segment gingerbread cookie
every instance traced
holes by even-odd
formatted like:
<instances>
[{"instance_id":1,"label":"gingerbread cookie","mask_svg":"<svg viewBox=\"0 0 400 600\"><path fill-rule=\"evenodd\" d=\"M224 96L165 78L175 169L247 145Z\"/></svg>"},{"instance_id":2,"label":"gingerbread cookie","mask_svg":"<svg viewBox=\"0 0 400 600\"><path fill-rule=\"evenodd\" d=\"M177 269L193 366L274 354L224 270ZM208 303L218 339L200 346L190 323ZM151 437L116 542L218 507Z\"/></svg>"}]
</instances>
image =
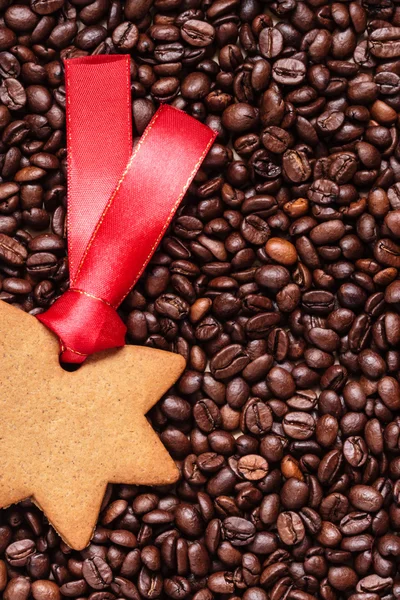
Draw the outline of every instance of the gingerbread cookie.
<instances>
[{"instance_id":1,"label":"gingerbread cookie","mask_svg":"<svg viewBox=\"0 0 400 600\"><path fill-rule=\"evenodd\" d=\"M178 469L145 417L147 412L179 377L185 366L185 361L180 355L143 347L128 346L91 356L79 370L71 373L61 369L58 356L59 346L57 338L35 318L1 301L0 306L1 392L0 405L0 508L30 497L44 511L49 520L68 545L77 550L82 549L89 543L99 512L107 482L117 483L155 485L173 483L178 477Z\"/></svg>"}]
</instances>

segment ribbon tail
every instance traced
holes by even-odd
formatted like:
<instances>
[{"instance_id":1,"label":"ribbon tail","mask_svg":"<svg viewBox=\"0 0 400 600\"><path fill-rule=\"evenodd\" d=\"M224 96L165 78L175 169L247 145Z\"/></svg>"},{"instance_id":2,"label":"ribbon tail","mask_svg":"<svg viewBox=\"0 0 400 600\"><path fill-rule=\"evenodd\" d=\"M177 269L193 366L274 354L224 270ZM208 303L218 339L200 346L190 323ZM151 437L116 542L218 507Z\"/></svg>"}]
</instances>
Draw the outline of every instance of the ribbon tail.
<instances>
[{"instance_id":1,"label":"ribbon tail","mask_svg":"<svg viewBox=\"0 0 400 600\"><path fill-rule=\"evenodd\" d=\"M125 117L130 106L130 76L126 57L125 62L118 58L91 57L84 59L74 59L68 62L68 168L69 202L68 206L69 256L71 263L71 289L58 299L47 312L38 316L39 320L55 333L61 341L62 360L79 363L92 353L124 345L126 329L117 312L117 308L138 280L155 251L216 136L214 131L185 113L167 105L162 105L156 112L130 157L126 155L131 146L130 119ZM106 82L110 76L114 78L117 91L115 105L109 100L116 95ZM93 124L90 116L94 106L101 114L94 119L99 132L93 131ZM110 134L116 145L110 149L107 131L113 132L115 127L118 135ZM88 91L96 90L97 97L93 99L88 97ZM99 151L98 143L106 146ZM109 196L103 197L106 189Z\"/></svg>"}]
</instances>

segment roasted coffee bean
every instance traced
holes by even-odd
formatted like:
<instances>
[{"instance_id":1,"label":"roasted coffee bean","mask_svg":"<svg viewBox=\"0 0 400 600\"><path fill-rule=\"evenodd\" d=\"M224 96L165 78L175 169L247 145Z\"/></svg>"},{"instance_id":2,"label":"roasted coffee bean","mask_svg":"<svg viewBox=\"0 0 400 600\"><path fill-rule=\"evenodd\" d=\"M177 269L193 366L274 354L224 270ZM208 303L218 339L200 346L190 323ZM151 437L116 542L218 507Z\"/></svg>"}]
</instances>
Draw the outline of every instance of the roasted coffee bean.
<instances>
[{"instance_id":1,"label":"roasted coffee bean","mask_svg":"<svg viewBox=\"0 0 400 600\"><path fill-rule=\"evenodd\" d=\"M289 412L284 418L282 423L285 433L291 438L301 440L309 439L313 435L315 428L315 422L311 415L301 412Z\"/></svg>"},{"instance_id":2,"label":"roasted coffee bean","mask_svg":"<svg viewBox=\"0 0 400 600\"><path fill-rule=\"evenodd\" d=\"M363 465L366 461L368 456L368 449L365 443L364 439L358 436L351 436L347 438L344 444L343 451L344 456L348 463L354 467L359 467Z\"/></svg>"},{"instance_id":3,"label":"roasted coffee bean","mask_svg":"<svg viewBox=\"0 0 400 600\"><path fill-rule=\"evenodd\" d=\"M181 33L182 37L190 46L199 47L205 47L210 45L213 41L215 34L215 30L213 26L203 21L195 19L188 19L183 24L181 28Z\"/></svg>"},{"instance_id":4,"label":"roasted coffee bean","mask_svg":"<svg viewBox=\"0 0 400 600\"><path fill-rule=\"evenodd\" d=\"M32 583L31 589L34 600L43 600L47 599L52 600L59 600L60 596L59 586L55 582L51 581L43 580L37 580Z\"/></svg>"},{"instance_id":5,"label":"roasted coffee bean","mask_svg":"<svg viewBox=\"0 0 400 600\"><path fill-rule=\"evenodd\" d=\"M256 270L255 275L255 280L257 284L268 289L272 291L277 292L289 284L290 280L290 274L288 270L284 267L279 265L265 265Z\"/></svg>"},{"instance_id":6,"label":"roasted coffee bean","mask_svg":"<svg viewBox=\"0 0 400 600\"><path fill-rule=\"evenodd\" d=\"M370 527L372 521L372 517L369 513L363 512L352 512L343 517L340 523L340 528L342 533L346 535L356 535L365 531Z\"/></svg>"},{"instance_id":7,"label":"roasted coffee bean","mask_svg":"<svg viewBox=\"0 0 400 600\"><path fill-rule=\"evenodd\" d=\"M181 320L187 315L189 310L189 306L186 301L179 297L173 294L164 294L158 298L155 304L156 310L162 315L174 319Z\"/></svg>"},{"instance_id":8,"label":"roasted coffee bean","mask_svg":"<svg viewBox=\"0 0 400 600\"><path fill-rule=\"evenodd\" d=\"M333 566L329 569L328 576L328 580L332 587L337 590L342 592L354 589L355 585L357 584L358 578L356 572L351 568L347 566L341 566L337 567Z\"/></svg>"},{"instance_id":9,"label":"roasted coffee bean","mask_svg":"<svg viewBox=\"0 0 400 600\"><path fill-rule=\"evenodd\" d=\"M308 500L309 494L309 489L307 484L295 478L289 478L282 487L281 493L280 495L282 503L286 509L294 510L298 510L306 506Z\"/></svg>"},{"instance_id":10,"label":"roasted coffee bean","mask_svg":"<svg viewBox=\"0 0 400 600\"><path fill-rule=\"evenodd\" d=\"M251 522L239 517L229 517L223 520L222 529L225 539L229 540L233 546L241 546L249 544L254 540L255 532L255 527Z\"/></svg>"},{"instance_id":11,"label":"roasted coffee bean","mask_svg":"<svg viewBox=\"0 0 400 600\"><path fill-rule=\"evenodd\" d=\"M21 244L12 238L4 234L0 234L0 260L7 264L11 266L18 267L22 266L25 262L28 255L26 248Z\"/></svg>"},{"instance_id":12,"label":"roasted coffee bean","mask_svg":"<svg viewBox=\"0 0 400 600\"><path fill-rule=\"evenodd\" d=\"M250 105L242 102L237 104L231 105L224 111L222 118L222 124L230 131L237 133L243 133L252 129L257 123L258 118L256 109Z\"/></svg>"},{"instance_id":13,"label":"roasted coffee bean","mask_svg":"<svg viewBox=\"0 0 400 600\"><path fill-rule=\"evenodd\" d=\"M318 467L318 479L321 483L325 484L329 484L336 476L341 466L342 460L342 453L338 450L335 449L328 452L321 460Z\"/></svg>"},{"instance_id":14,"label":"roasted coffee bean","mask_svg":"<svg viewBox=\"0 0 400 600\"><path fill-rule=\"evenodd\" d=\"M305 535L305 531L303 523L299 515L296 512L290 511L280 513L277 520L277 529L280 538L285 545L290 546L301 543Z\"/></svg>"},{"instance_id":15,"label":"roasted coffee bean","mask_svg":"<svg viewBox=\"0 0 400 600\"><path fill-rule=\"evenodd\" d=\"M0 73L3 78L17 78L21 71L21 67L19 62L16 57L12 54L8 52L2 52L0 55Z\"/></svg>"},{"instance_id":16,"label":"roasted coffee bean","mask_svg":"<svg viewBox=\"0 0 400 600\"><path fill-rule=\"evenodd\" d=\"M295 384L292 375L284 369L278 366L272 368L269 372L267 376L267 385L268 387L274 395L281 399L287 399L294 395L295 389Z\"/></svg>"},{"instance_id":17,"label":"roasted coffee bean","mask_svg":"<svg viewBox=\"0 0 400 600\"><path fill-rule=\"evenodd\" d=\"M386 376L379 381L377 390L380 397L383 402L389 409L393 410L397 410L400 404L400 387L398 381L392 377Z\"/></svg>"},{"instance_id":18,"label":"roasted coffee bean","mask_svg":"<svg viewBox=\"0 0 400 600\"><path fill-rule=\"evenodd\" d=\"M261 135L261 140L266 149L275 154L283 154L287 150L289 145L291 141L291 137L287 131L279 127L275 126L271 126L264 129Z\"/></svg>"},{"instance_id":19,"label":"roasted coffee bean","mask_svg":"<svg viewBox=\"0 0 400 600\"><path fill-rule=\"evenodd\" d=\"M10 544L6 549L6 558L10 565L18 567L25 566L30 556L35 553L35 544L32 540L28 539L23 539Z\"/></svg>"},{"instance_id":20,"label":"roasted coffee bean","mask_svg":"<svg viewBox=\"0 0 400 600\"><path fill-rule=\"evenodd\" d=\"M319 418L316 424L316 438L319 444L324 447L328 448L332 446L336 440L336 435L337 437L339 427L337 419L333 415L329 414L325 414Z\"/></svg>"},{"instance_id":21,"label":"roasted coffee bean","mask_svg":"<svg viewBox=\"0 0 400 600\"><path fill-rule=\"evenodd\" d=\"M260 51L262 55L269 59L273 58L279 55L283 49L284 39L282 33L276 28L271 27L267 27L262 29L259 36L259 41Z\"/></svg>"},{"instance_id":22,"label":"roasted coffee bean","mask_svg":"<svg viewBox=\"0 0 400 600\"><path fill-rule=\"evenodd\" d=\"M127 579L120 576L114 578L113 582L111 586L112 591L121 596L121 594L127 598L134 600L139 596L138 589L140 589L142 594L146 597L146 593L152 582L151 577L147 577L147 572L144 567L140 572L139 578L139 584L137 589L134 583ZM154 588L157 593L157 586L160 587L159 582L154 580ZM69 585L70 584L65 584L63 588Z\"/></svg>"},{"instance_id":23,"label":"roasted coffee bean","mask_svg":"<svg viewBox=\"0 0 400 600\"><path fill-rule=\"evenodd\" d=\"M5 79L0 87L0 99L3 103L9 110L16 111L22 109L25 105L27 101L27 95L25 89L17 79L11 77Z\"/></svg>"},{"instance_id":24,"label":"roasted coffee bean","mask_svg":"<svg viewBox=\"0 0 400 600\"><path fill-rule=\"evenodd\" d=\"M289 181L298 184L306 181L311 176L311 168L308 160L306 154L300 151L288 150L284 153L282 161L283 172Z\"/></svg>"},{"instance_id":25,"label":"roasted coffee bean","mask_svg":"<svg viewBox=\"0 0 400 600\"><path fill-rule=\"evenodd\" d=\"M286 59L280 59L275 62L272 69L272 74L275 81L283 85L297 85L304 80L306 71L304 64L300 60L292 58L288 58Z\"/></svg>"},{"instance_id":26,"label":"roasted coffee bean","mask_svg":"<svg viewBox=\"0 0 400 600\"><path fill-rule=\"evenodd\" d=\"M139 33L138 29L135 24L127 21L126 22L119 24L115 29L112 36L112 40L116 48L123 50L129 50L135 47L138 41L139 37Z\"/></svg>"},{"instance_id":27,"label":"roasted coffee bean","mask_svg":"<svg viewBox=\"0 0 400 600\"><path fill-rule=\"evenodd\" d=\"M112 581L112 571L107 562L97 555L92 558L89 558L84 561L82 568L82 574L89 586L97 590L102 590L108 587Z\"/></svg>"},{"instance_id":28,"label":"roasted coffee bean","mask_svg":"<svg viewBox=\"0 0 400 600\"><path fill-rule=\"evenodd\" d=\"M381 507L383 503L383 498L380 492L374 488L370 486L364 485L356 485L349 491L349 497L350 501L356 509L363 510L367 512L374 512L378 511Z\"/></svg>"},{"instance_id":29,"label":"roasted coffee bean","mask_svg":"<svg viewBox=\"0 0 400 600\"><path fill-rule=\"evenodd\" d=\"M270 238L267 242L265 248L266 252L270 258L283 265L288 266L292 265L296 263L298 258L297 253L295 246L288 241L280 238Z\"/></svg>"},{"instance_id":30,"label":"roasted coffee bean","mask_svg":"<svg viewBox=\"0 0 400 600\"><path fill-rule=\"evenodd\" d=\"M400 266L400 247L393 241L387 238L383 238L377 242L374 247L374 256L378 262L385 266L399 268Z\"/></svg>"},{"instance_id":31,"label":"roasted coffee bean","mask_svg":"<svg viewBox=\"0 0 400 600\"><path fill-rule=\"evenodd\" d=\"M211 373L217 380L229 378L240 372L250 361L250 359L243 347L238 344L229 345L218 352L212 359L210 365Z\"/></svg>"},{"instance_id":32,"label":"roasted coffee bean","mask_svg":"<svg viewBox=\"0 0 400 600\"><path fill-rule=\"evenodd\" d=\"M311 185L307 193L309 200L316 204L324 206L332 204L337 200L339 193L339 188L336 183L327 179L316 179Z\"/></svg>"},{"instance_id":33,"label":"roasted coffee bean","mask_svg":"<svg viewBox=\"0 0 400 600\"><path fill-rule=\"evenodd\" d=\"M387 27L383 28L376 28L371 34L368 41L369 49L372 55L381 58L392 58L400 55L400 46L399 42L400 38L400 28L396 27Z\"/></svg>"},{"instance_id":34,"label":"roasted coffee bean","mask_svg":"<svg viewBox=\"0 0 400 600\"><path fill-rule=\"evenodd\" d=\"M199 512L194 506L182 504L177 507L175 514L175 521L180 530L186 535L190 537L196 537L200 535L204 529L204 525L201 516Z\"/></svg>"},{"instance_id":35,"label":"roasted coffee bean","mask_svg":"<svg viewBox=\"0 0 400 600\"><path fill-rule=\"evenodd\" d=\"M31 583L28 577L18 576L9 581L4 591L4 600L28 600L31 590Z\"/></svg>"},{"instance_id":36,"label":"roasted coffee bean","mask_svg":"<svg viewBox=\"0 0 400 600\"><path fill-rule=\"evenodd\" d=\"M273 423L273 419L270 407L257 398L251 398L245 405L242 412L242 428L244 431L248 431L253 434L261 434L265 433L271 429Z\"/></svg>"},{"instance_id":37,"label":"roasted coffee bean","mask_svg":"<svg viewBox=\"0 0 400 600\"><path fill-rule=\"evenodd\" d=\"M250 481L256 481L262 479L267 475L268 471L268 462L262 457L257 455L253 455L249 454L240 458L237 466L239 473L246 479Z\"/></svg>"},{"instance_id":38,"label":"roasted coffee bean","mask_svg":"<svg viewBox=\"0 0 400 600\"><path fill-rule=\"evenodd\" d=\"M219 571L214 573L208 578L207 585L209 589L212 592L219 594L232 594L235 588L234 583L233 573L226 571Z\"/></svg>"},{"instance_id":39,"label":"roasted coffee bean","mask_svg":"<svg viewBox=\"0 0 400 600\"><path fill-rule=\"evenodd\" d=\"M221 425L221 416L220 412L218 408L212 400L205 399L197 402L193 409L193 415L195 419L196 423L200 430L206 433L209 433L217 428Z\"/></svg>"}]
</instances>

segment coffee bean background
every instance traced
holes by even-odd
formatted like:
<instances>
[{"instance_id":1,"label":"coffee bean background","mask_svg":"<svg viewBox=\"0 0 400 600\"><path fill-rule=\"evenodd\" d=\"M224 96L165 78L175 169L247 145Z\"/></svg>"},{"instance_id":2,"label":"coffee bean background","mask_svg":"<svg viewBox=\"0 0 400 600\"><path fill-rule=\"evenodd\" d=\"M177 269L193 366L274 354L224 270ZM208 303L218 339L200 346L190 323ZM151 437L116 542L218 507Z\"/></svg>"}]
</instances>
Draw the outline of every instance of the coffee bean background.
<instances>
[{"instance_id":1,"label":"coffee bean background","mask_svg":"<svg viewBox=\"0 0 400 600\"><path fill-rule=\"evenodd\" d=\"M65 545L30 500L0 512L0 591L4 600L150 600L154 599L233 600L397 600L400 596L400 277L400 6L395 0L362 0L335 2L320 0L0 0L0 298L34 315L45 310L69 287L65 223L66 205L66 173L64 59L93 54L130 53L134 135L141 135L160 102L169 102L218 131L218 137L143 277L120 308L128 329L127 342L182 353L188 366L177 385L152 410L149 418L182 472L178 485L155 489L123 485L109 486L91 546L78 554Z\"/></svg>"}]
</instances>

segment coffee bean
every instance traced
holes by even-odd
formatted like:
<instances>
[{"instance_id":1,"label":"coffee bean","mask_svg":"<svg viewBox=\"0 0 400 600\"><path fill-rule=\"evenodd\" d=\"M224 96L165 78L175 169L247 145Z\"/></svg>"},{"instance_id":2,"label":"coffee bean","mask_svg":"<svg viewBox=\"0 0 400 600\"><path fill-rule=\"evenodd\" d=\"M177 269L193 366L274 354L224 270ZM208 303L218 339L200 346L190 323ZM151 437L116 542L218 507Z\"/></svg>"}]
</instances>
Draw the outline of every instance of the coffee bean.
<instances>
[{"instance_id":1,"label":"coffee bean","mask_svg":"<svg viewBox=\"0 0 400 600\"><path fill-rule=\"evenodd\" d=\"M354 589L355 585L357 584L358 578L356 572L352 568L345 566L338 567L330 567L328 574L328 580L331 585L337 590L342 592Z\"/></svg>"},{"instance_id":2,"label":"coffee bean","mask_svg":"<svg viewBox=\"0 0 400 600\"><path fill-rule=\"evenodd\" d=\"M318 129L323 136L329 136L333 134L340 129L344 122L345 118L344 112L335 110L330 110L322 113L317 119L317 125Z\"/></svg>"},{"instance_id":3,"label":"coffee bean","mask_svg":"<svg viewBox=\"0 0 400 600\"><path fill-rule=\"evenodd\" d=\"M292 511L287 511L279 514L277 521L277 527L279 536L283 543L290 546L300 543L304 539L305 533L304 526L301 519L297 513Z\"/></svg>"},{"instance_id":4,"label":"coffee bean","mask_svg":"<svg viewBox=\"0 0 400 600\"><path fill-rule=\"evenodd\" d=\"M246 331L250 339L258 339L264 336L264 334L270 331L275 325L279 324L280 320L279 314L271 312L265 313L260 313L250 318L246 324Z\"/></svg>"},{"instance_id":5,"label":"coffee bean","mask_svg":"<svg viewBox=\"0 0 400 600\"><path fill-rule=\"evenodd\" d=\"M265 433L271 429L273 423L273 419L271 409L258 398L251 398L245 405L242 412L242 429L248 431L253 434L261 434Z\"/></svg>"},{"instance_id":6,"label":"coffee bean","mask_svg":"<svg viewBox=\"0 0 400 600\"><path fill-rule=\"evenodd\" d=\"M400 265L400 247L396 243L389 239L384 238L375 243L374 249L374 255L377 261L386 266L398 268Z\"/></svg>"},{"instance_id":7,"label":"coffee bean","mask_svg":"<svg viewBox=\"0 0 400 600\"><path fill-rule=\"evenodd\" d=\"M400 28L396 27L387 27L383 28L378 28L373 31L369 37L368 42L369 49L372 55L381 58L392 58L400 55Z\"/></svg>"},{"instance_id":8,"label":"coffee bean","mask_svg":"<svg viewBox=\"0 0 400 600\"><path fill-rule=\"evenodd\" d=\"M282 503L286 509L293 510L298 510L306 506L308 500L309 494L309 489L307 484L295 478L289 478L282 487L281 493L280 495Z\"/></svg>"},{"instance_id":9,"label":"coffee bean","mask_svg":"<svg viewBox=\"0 0 400 600\"><path fill-rule=\"evenodd\" d=\"M60 600L61 599L59 588L55 582L44 580L37 580L32 583L31 589L34 600Z\"/></svg>"},{"instance_id":10,"label":"coffee bean","mask_svg":"<svg viewBox=\"0 0 400 600\"><path fill-rule=\"evenodd\" d=\"M196 537L200 535L204 528L204 524L198 511L194 506L182 504L177 507L175 514L175 520L177 525L182 532L190 537Z\"/></svg>"},{"instance_id":11,"label":"coffee bean","mask_svg":"<svg viewBox=\"0 0 400 600\"><path fill-rule=\"evenodd\" d=\"M282 34L277 28L267 27L262 29L259 36L259 41L260 51L262 55L269 59L273 58L279 55L283 48L284 39Z\"/></svg>"},{"instance_id":12,"label":"coffee bean","mask_svg":"<svg viewBox=\"0 0 400 600\"><path fill-rule=\"evenodd\" d=\"M31 5L34 12L40 15L47 15L57 11L63 6L61 0L32 0Z\"/></svg>"},{"instance_id":13,"label":"coffee bean","mask_svg":"<svg viewBox=\"0 0 400 600\"><path fill-rule=\"evenodd\" d=\"M223 520L223 534L225 538L230 541L233 546L241 546L249 544L253 541L255 534L255 527L251 522L239 517L229 517Z\"/></svg>"},{"instance_id":14,"label":"coffee bean","mask_svg":"<svg viewBox=\"0 0 400 600\"><path fill-rule=\"evenodd\" d=\"M259 246L265 243L268 239L270 235L270 229L267 223L262 219L256 215L249 215L244 218L241 225L241 232L245 240L252 244L258 245ZM244 251L240 254L244 257ZM239 257L239 253L238 253L235 260Z\"/></svg>"},{"instance_id":15,"label":"coffee bean","mask_svg":"<svg viewBox=\"0 0 400 600\"><path fill-rule=\"evenodd\" d=\"M349 498L351 502L356 509L363 510L367 512L374 512L378 511L381 507L383 502L383 498L379 491L370 486L364 485L357 485L350 489Z\"/></svg>"},{"instance_id":16,"label":"coffee bean","mask_svg":"<svg viewBox=\"0 0 400 600\"><path fill-rule=\"evenodd\" d=\"M114 44L118 49L127 50L131 49L135 47L138 41L139 37L139 33L138 29L135 24L127 21L118 25L115 29L113 33L112 39Z\"/></svg>"},{"instance_id":17,"label":"coffee bean","mask_svg":"<svg viewBox=\"0 0 400 600\"><path fill-rule=\"evenodd\" d=\"M344 456L348 463L354 467L359 467L363 465L366 461L368 456L368 449L365 443L364 439L358 436L351 436L346 439L343 449Z\"/></svg>"},{"instance_id":18,"label":"coffee bean","mask_svg":"<svg viewBox=\"0 0 400 600\"><path fill-rule=\"evenodd\" d=\"M139 597L138 590L134 583L123 577L119 576L114 578L111 588L117 595L122 595L131 600L134 600ZM150 586L150 590L153 582L155 591L157 592L157 584L160 588L158 581L151 581L152 578L147 578L147 572L145 572L143 567L140 573L140 576L138 588L141 590L142 595L146 597L146 593ZM62 587L64 588L71 584L66 584Z\"/></svg>"},{"instance_id":19,"label":"coffee bean","mask_svg":"<svg viewBox=\"0 0 400 600\"><path fill-rule=\"evenodd\" d=\"M392 377L386 376L379 381L377 390L380 397L383 402L389 409L393 410L397 410L400 404L400 387L398 381Z\"/></svg>"},{"instance_id":20,"label":"coffee bean","mask_svg":"<svg viewBox=\"0 0 400 600\"><path fill-rule=\"evenodd\" d=\"M265 248L266 252L270 258L281 264L285 266L289 266L295 264L298 258L295 246L288 241L280 238L270 238L267 242Z\"/></svg>"},{"instance_id":21,"label":"coffee bean","mask_svg":"<svg viewBox=\"0 0 400 600\"><path fill-rule=\"evenodd\" d=\"M235 133L243 133L254 128L258 121L257 111L249 104L243 102L231 105L224 111L222 118L222 124L229 130Z\"/></svg>"},{"instance_id":22,"label":"coffee bean","mask_svg":"<svg viewBox=\"0 0 400 600\"><path fill-rule=\"evenodd\" d=\"M181 298L173 294L165 294L158 298L155 304L155 308L161 315L169 317L173 319L182 320L188 313L189 309L189 305Z\"/></svg>"},{"instance_id":23,"label":"coffee bean","mask_svg":"<svg viewBox=\"0 0 400 600\"><path fill-rule=\"evenodd\" d=\"M267 384L272 393L276 395L277 397L283 399L287 399L294 395L295 389L295 384L292 376L287 371L280 367L273 367L269 372L267 376Z\"/></svg>"},{"instance_id":24,"label":"coffee bean","mask_svg":"<svg viewBox=\"0 0 400 600\"><path fill-rule=\"evenodd\" d=\"M310 237L313 242L317 245L328 244L338 242L342 238L345 233L345 227L341 220L332 220L320 224L313 228L310 233Z\"/></svg>"},{"instance_id":25,"label":"coffee bean","mask_svg":"<svg viewBox=\"0 0 400 600\"><path fill-rule=\"evenodd\" d=\"M0 73L3 78L18 78L21 71L21 67L19 62L14 55L8 52L0 52Z\"/></svg>"},{"instance_id":26,"label":"coffee bean","mask_svg":"<svg viewBox=\"0 0 400 600\"><path fill-rule=\"evenodd\" d=\"M0 234L0 260L4 261L7 265L19 267L22 266L25 262L28 255L27 250L22 245L12 238L4 234Z\"/></svg>"},{"instance_id":27,"label":"coffee bean","mask_svg":"<svg viewBox=\"0 0 400 600\"><path fill-rule=\"evenodd\" d=\"M5 79L0 87L0 99L3 103L9 110L16 111L22 109L25 105L27 100L27 96L26 92L21 84L17 79L11 77L6 79Z\"/></svg>"},{"instance_id":28,"label":"coffee bean","mask_svg":"<svg viewBox=\"0 0 400 600\"><path fill-rule=\"evenodd\" d=\"M329 414L325 414L318 419L316 426L316 437L319 444L324 447L329 447L333 445L336 439L337 434L339 428L337 420L334 416Z\"/></svg>"},{"instance_id":29,"label":"coffee bean","mask_svg":"<svg viewBox=\"0 0 400 600\"><path fill-rule=\"evenodd\" d=\"M266 149L275 154L283 154L287 149L291 141L291 138L288 132L283 129L275 126L271 126L264 129L261 135L261 140Z\"/></svg>"},{"instance_id":30,"label":"coffee bean","mask_svg":"<svg viewBox=\"0 0 400 600\"><path fill-rule=\"evenodd\" d=\"M300 151L292 150L287 150L284 154L282 160L283 171L288 180L294 183L299 183L304 182L311 176L311 168L308 160L306 154Z\"/></svg>"},{"instance_id":31,"label":"coffee bean","mask_svg":"<svg viewBox=\"0 0 400 600\"><path fill-rule=\"evenodd\" d=\"M334 203L337 199L339 193L339 189L336 183L327 179L321 179L316 179L311 185L307 193L308 198L313 202L319 205L325 206Z\"/></svg>"},{"instance_id":32,"label":"coffee bean","mask_svg":"<svg viewBox=\"0 0 400 600\"><path fill-rule=\"evenodd\" d=\"M35 544L32 540L28 539L24 539L15 542L9 545L6 549L6 558L10 565L14 566L19 567L26 565L28 559L35 551Z\"/></svg>"},{"instance_id":33,"label":"coffee bean","mask_svg":"<svg viewBox=\"0 0 400 600\"><path fill-rule=\"evenodd\" d=\"M99 556L94 556L93 558L89 558L84 561L82 569L82 574L89 586L97 590L102 590L108 587L112 580L112 571L108 564Z\"/></svg>"},{"instance_id":34,"label":"coffee bean","mask_svg":"<svg viewBox=\"0 0 400 600\"><path fill-rule=\"evenodd\" d=\"M256 455L250 455L241 457L238 462L238 470L241 475L246 479L250 481L256 481L264 478L268 471L268 465L267 461L260 456Z\"/></svg>"},{"instance_id":35,"label":"coffee bean","mask_svg":"<svg viewBox=\"0 0 400 600\"><path fill-rule=\"evenodd\" d=\"M291 58L280 59L275 62L273 66L272 73L274 79L277 82L284 85L297 85L304 80L306 71L304 64L300 60Z\"/></svg>"},{"instance_id":36,"label":"coffee bean","mask_svg":"<svg viewBox=\"0 0 400 600\"><path fill-rule=\"evenodd\" d=\"M380 576L376 574L373 574L363 578L357 583L356 590L361 592L368 593L374 592L381 594L387 589L391 587L393 581L390 577L386 578Z\"/></svg>"},{"instance_id":37,"label":"coffee bean","mask_svg":"<svg viewBox=\"0 0 400 600\"><path fill-rule=\"evenodd\" d=\"M217 428L221 425L221 416L220 412L218 408L212 400L205 399L197 402L193 409L193 415L200 430L206 433L209 433Z\"/></svg>"},{"instance_id":38,"label":"coffee bean","mask_svg":"<svg viewBox=\"0 0 400 600\"><path fill-rule=\"evenodd\" d=\"M284 431L289 437L300 440L309 439L313 435L315 428L315 422L311 415L301 412L289 412L284 418L282 423Z\"/></svg>"},{"instance_id":39,"label":"coffee bean","mask_svg":"<svg viewBox=\"0 0 400 600\"><path fill-rule=\"evenodd\" d=\"M250 358L242 347L238 344L234 344L226 347L219 351L212 359L210 365L211 373L217 380L229 378L237 374L250 362Z\"/></svg>"},{"instance_id":40,"label":"coffee bean","mask_svg":"<svg viewBox=\"0 0 400 600\"><path fill-rule=\"evenodd\" d=\"M28 600L31 590L31 584L29 578L21 576L18 576L10 580L4 591L4 600Z\"/></svg>"},{"instance_id":41,"label":"coffee bean","mask_svg":"<svg viewBox=\"0 0 400 600\"><path fill-rule=\"evenodd\" d=\"M232 594L235 588L234 586L233 573L220 571L214 573L208 578L207 585L210 590L215 593L220 594Z\"/></svg>"},{"instance_id":42,"label":"coffee bean","mask_svg":"<svg viewBox=\"0 0 400 600\"><path fill-rule=\"evenodd\" d=\"M199 47L205 47L212 44L215 34L215 30L212 25L196 19L189 19L181 26L181 33L182 37L190 46Z\"/></svg>"},{"instance_id":43,"label":"coffee bean","mask_svg":"<svg viewBox=\"0 0 400 600\"><path fill-rule=\"evenodd\" d=\"M356 535L365 531L370 527L372 521L372 517L369 513L363 512L352 512L343 517L340 523L340 528L342 533L346 535Z\"/></svg>"}]
</instances>

